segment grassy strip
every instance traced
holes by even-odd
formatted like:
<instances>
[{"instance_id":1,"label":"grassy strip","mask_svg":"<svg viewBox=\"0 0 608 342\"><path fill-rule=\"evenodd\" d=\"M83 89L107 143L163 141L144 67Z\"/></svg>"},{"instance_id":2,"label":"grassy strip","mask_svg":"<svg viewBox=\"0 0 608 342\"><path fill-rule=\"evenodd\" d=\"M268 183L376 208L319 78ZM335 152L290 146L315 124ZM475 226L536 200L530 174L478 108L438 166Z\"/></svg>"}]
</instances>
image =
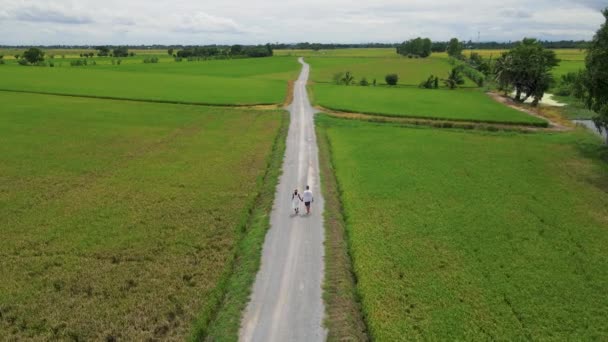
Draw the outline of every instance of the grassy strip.
<instances>
[{"instance_id":1,"label":"grassy strip","mask_svg":"<svg viewBox=\"0 0 608 342\"><path fill-rule=\"evenodd\" d=\"M496 132L500 131L524 133L538 132L541 129L537 127L479 123L469 122L462 122L446 120L430 120L401 117L390 117L356 113L350 113L323 111L323 113L329 116L340 119L361 121L374 123L387 124L395 126L411 127L422 126L430 127L440 129L449 129L472 130Z\"/></svg>"},{"instance_id":2,"label":"grassy strip","mask_svg":"<svg viewBox=\"0 0 608 342\"><path fill-rule=\"evenodd\" d=\"M243 236L239 243L229 272L218 287L217 292L215 310L202 313L195 326L194 332L191 338L192 341L237 341L242 313L248 303L253 283L261 262L261 252L266 233L270 225L270 214L274 199L275 190L278 179L282 171L281 167L286 146L286 139L289 122L288 115L285 113L278 133L273 146L273 151L269 158L266 172L258 185L258 193L248 211L249 215L241 227Z\"/></svg>"},{"instance_id":3,"label":"grassy strip","mask_svg":"<svg viewBox=\"0 0 608 342\"><path fill-rule=\"evenodd\" d=\"M399 115L394 115L369 111L357 111L358 113L389 118L401 117L415 119L438 121L444 121L447 119L454 122L465 122L477 124L498 124L516 126L521 126L540 127L544 128L549 127L549 122L529 122L507 121L499 121L487 120L471 119L449 118L438 116L421 116L405 114ZM332 106L324 105L320 109L327 109L334 111L347 113L351 110Z\"/></svg>"},{"instance_id":4,"label":"grassy strip","mask_svg":"<svg viewBox=\"0 0 608 342\"><path fill-rule=\"evenodd\" d=\"M0 89L0 92L22 93L29 94L48 95L70 97L109 100L123 101L167 104L190 105L224 107L242 107L277 105L277 103L260 103L238 104L227 104L217 103L195 102L187 101L165 100L145 99L137 98L129 98L109 96L84 95L80 94L70 94L53 92L21 90Z\"/></svg>"},{"instance_id":5,"label":"grassy strip","mask_svg":"<svg viewBox=\"0 0 608 342\"><path fill-rule=\"evenodd\" d=\"M326 313L325 324L328 328L327 341L369 341L366 324L362 313L360 301L356 289L356 278L352 268L352 264L349 252L348 241L343 209L340 200L341 191L333 170L331 147L325 128L317 125L317 133L319 148L319 159L322 177L321 182L323 194L325 201L324 215L325 231L325 264L324 299L326 306Z\"/></svg>"}]
</instances>

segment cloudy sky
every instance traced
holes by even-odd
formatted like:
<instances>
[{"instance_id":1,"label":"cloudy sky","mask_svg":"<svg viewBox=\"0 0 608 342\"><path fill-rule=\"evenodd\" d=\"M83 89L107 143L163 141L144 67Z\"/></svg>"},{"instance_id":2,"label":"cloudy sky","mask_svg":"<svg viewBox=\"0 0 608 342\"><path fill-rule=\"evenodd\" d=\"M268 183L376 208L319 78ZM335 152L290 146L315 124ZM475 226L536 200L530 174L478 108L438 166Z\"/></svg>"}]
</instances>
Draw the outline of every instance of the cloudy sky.
<instances>
[{"instance_id":1,"label":"cloudy sky","mask_svg":"<svg viewBox=\"0 0 608 342\"><path fill-rule=\"evenodd\" d=\"M572 39L590 39L604 20L599 10L608 5L607 0L539 0L533 1L513 0L509 1L487 0L372 0L190 0L155 1L151 0L55 0L51 1L33 0L0 0L0 45L101 44L190 44L237 43L248 44L272 42L335 42L350 43L375 42L396 42L419 36L429 37L434 40L446 40L452 37L476 40L479 31L482 41L496 40L500 41L519 40L525 36L551 40Z\"/></svg>"}]
</instances>

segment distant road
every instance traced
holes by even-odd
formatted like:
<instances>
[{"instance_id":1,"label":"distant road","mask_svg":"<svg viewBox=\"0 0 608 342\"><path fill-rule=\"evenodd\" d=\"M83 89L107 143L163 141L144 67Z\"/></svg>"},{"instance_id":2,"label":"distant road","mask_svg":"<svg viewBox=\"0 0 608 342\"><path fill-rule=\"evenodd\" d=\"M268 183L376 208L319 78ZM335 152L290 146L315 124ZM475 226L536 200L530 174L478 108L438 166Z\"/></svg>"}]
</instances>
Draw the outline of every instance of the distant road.
<instances>
[{"instance_id":1,"label":"distant road","mask_svg":"<svg viewBox=\"0 0 608 342\"><path fill-rule=\"evenodd\" d=\"M302 69L300 76L295 85L293 102L290 106L291 120L287 139L286 154L283 164L283 173L278 185L271 217L271 227L266 237L262 259L262 265L255 282L252 298L242 319L240 334L240 341L325 341L326 332L322 325L324 310L322 298L322 283L324 268L323 258L324 254L323 242L324 238L322 210L324 202L320 193L319 180L318 152L313 121L314 110L309 101L306 90L306 84L309 74L309 66L300 58ZM300 216L292 216L291 195L296 187L301 193L306 185L310 185L314 195L314 201L311 215L306 217L304 205L300 208Z\"/></svg>"}]
</instances>

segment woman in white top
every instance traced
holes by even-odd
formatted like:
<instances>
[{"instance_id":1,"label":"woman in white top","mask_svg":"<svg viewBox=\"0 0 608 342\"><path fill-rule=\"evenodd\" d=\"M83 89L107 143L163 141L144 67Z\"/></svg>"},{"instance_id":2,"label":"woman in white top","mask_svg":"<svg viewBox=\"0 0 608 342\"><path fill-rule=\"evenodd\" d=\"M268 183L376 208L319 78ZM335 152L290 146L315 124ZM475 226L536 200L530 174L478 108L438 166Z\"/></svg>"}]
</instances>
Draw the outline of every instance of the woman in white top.
<instances>
[{"instance_id":1,"label":"woman in white top","mask_svg":"<svg viewBox=\"0 0 608 342\"><path fill-rule=\"evenodd\" d=\"M303 200L299 193L297 189L295 189L293 194L292 195L292 205L295 215L299 214L299 205L302 200Z\"/></svg>"}]
</instances>

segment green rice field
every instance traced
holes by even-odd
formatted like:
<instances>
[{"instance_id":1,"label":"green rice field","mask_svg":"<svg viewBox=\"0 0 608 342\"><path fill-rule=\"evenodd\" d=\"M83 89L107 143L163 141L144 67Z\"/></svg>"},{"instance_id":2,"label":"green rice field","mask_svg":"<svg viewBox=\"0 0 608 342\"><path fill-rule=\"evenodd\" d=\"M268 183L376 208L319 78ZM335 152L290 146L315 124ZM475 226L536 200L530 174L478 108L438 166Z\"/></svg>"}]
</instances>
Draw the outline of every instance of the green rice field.
<instances>
[{"instance_id":1,"label":"green rice field","mask_svg":"<svg viewBox=\"0 0 608 342\"><path fill-rule=\"evenodd\" d=\"M0 90L6 90L127 99L187 103L222 105L241 105L278 104L284 102L287 96L288 81L297 78L299 66L295 58L278 58L271 58L190 62L161 62L157 64L131 63L116 65L111 64L80 67L63 66L59 67L24 67L14 64L1 66L0 73L2 80Z\"/></svg>"},{"instance_id":2,"label":"green rice field","mask_svg":"<svg viewBox=\"0 0 608 342\"><path fill-rule=\"evenodd\" d=\"M284 112L150 103L0 92L0 214L2 218L0 246L0 335L2 340L127 340L185 340L204 331L223 293L240 242L246 234L245 227L274 153L273 146L287 118ZM262 241L256 241L252 247L255 251Z\"/></svg>"},{"instance_id":3,"label":"green rice field","mask_svg":"<svg viewBox=\"0 0 608 342\"><path fill-rule=\"evenodd\" d=\"M400 127L321 116L317 118L318 135L328 137L346 219L348 243L363 309L371 339L379 341L416 340L604 340L608 334L608 297L604 294L608 283L608 233L608 165L605 161L606 149L594 135L582 131L554 134L487 133Z\"/></svg>"},{"instance_id":4,"label":"green rice field","mask_svg":"<svg viewBox=\"0 0 608 342\"><path fill-rule=\"evenodd\" d=\"M349 71L354 75L357 81L364 77L371 83L376 78L378 86L386 84L385 77L387 74L396 73L399 77L399 85L417 86L431 75L437 76L444 79L452 68L446 59L432 57L424 59L392 58L356 58L351 57L347 58L314 58L306 58L311 66L311 81L318 83L332 83L334 73ZM467 79L464 86L469 87L475 87L474 83Z\"/></svg>"},{"instance_id":5,"label":"green rice field","mask_svg":"<svg viewBox=\"0 0 608 342\"><path fill-rule=\"evenodd\" d=\"M365 87L353 87L319 84L313 86L314 94L314 103L329 109L342 111L392 116L479 122L500 123L547 126L546 121L508 107L495 101L481 91L475 90L431 90L415 88Z\"/></svg>"}]
</instances>

